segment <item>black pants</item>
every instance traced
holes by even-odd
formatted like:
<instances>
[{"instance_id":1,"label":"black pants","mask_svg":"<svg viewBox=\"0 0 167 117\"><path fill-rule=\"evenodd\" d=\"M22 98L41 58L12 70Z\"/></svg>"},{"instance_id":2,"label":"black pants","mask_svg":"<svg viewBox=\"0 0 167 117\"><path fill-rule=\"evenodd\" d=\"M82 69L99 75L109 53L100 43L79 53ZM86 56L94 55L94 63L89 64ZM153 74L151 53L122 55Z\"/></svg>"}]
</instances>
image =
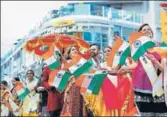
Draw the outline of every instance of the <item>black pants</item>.
<instances>
[{"instance_id":1,"label":"black pants","mask_svg":"<svg viewBox=\"0 0 167 117\"><path fill-rule=\"evenodd\" d=\"M8 117L17 117L11 112L9 112Z\"/></svg>"},{"instance_id":2,"label":"black pants","mask_svg":"<svg viewBox=\"0 0 167 117\"><path fill-rule=\"evenodd\" d=\"M86 108L87 110L87 116L90 117L94 117L93 113L90 109Z\"/></svg>"},{"instance_id":3,"label":"black pants","mask_svg":"<svg viewBox=\"0 0 167 117\"><path fill-rule=\"evenodd\" d=\"M53 111L49 111L49 116L52 117L60 117L61 109L60 109Z\"/></svg>"}]
</instances>

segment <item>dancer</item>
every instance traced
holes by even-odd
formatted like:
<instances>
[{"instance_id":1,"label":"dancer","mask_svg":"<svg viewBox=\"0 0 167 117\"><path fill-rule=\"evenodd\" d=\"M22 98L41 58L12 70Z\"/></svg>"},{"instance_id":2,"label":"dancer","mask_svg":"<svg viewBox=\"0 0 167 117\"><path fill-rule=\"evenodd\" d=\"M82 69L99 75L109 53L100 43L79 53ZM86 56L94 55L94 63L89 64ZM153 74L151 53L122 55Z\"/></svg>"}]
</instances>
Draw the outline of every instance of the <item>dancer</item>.
<instances>
[{"instance_id":1,"label":"dancer","mask_svg":"<svg viewBox=\"0 0 167 117\"><path fill-rule=\"evenodd\" d=\"M64 101L65 103L63 107L62 114L60 115L65 116L67 116L67 115L64 114L67 113L68 113L68 116L80 116L87 116L86 113L86 109L84 103L84 101L82 95L80 93L80 89L79 87L75 85L75 78L72 76L70 80L66 89L65 90L65 94ZM65 51L64 55L65 59L68 62L66 63L70 63L73 60L71 59L75 59L75 57L78 53L77 49L73 46L69 46Z\"/></svg>"},{"instance_id":2,"label":"dancer","mask_svg":"<svg viewBox=\"0 0 167 117\"><path fill-rule=\"evenodd\" d=\"M132 73L133 74L132 76L133 86L135 94L135 100L142 116L165 116L167 113L167 108L165 104L165 97L161 89L161 93L162 93L160 96L153 96L153 87L163 86L162 85L155 85L157 84L152 85L151 83L151 79L155 79L150 76L149 77L147 73L148 73L150 69L144 69L144 68L143 64L139 61L137 61L137 62L129 66L128 66L126 70L129 69L129 70L134 69ZM158 53L149 50L144 54L151 63L148 64L153 64L153 68L151 68L156 70L151 72L152 73L156 73L156 76L152 76L152 77L156 77L163 78L159 75L163 72L163 68L161 62L161 58L158 54ZM153 32L148 24L145 24L141 26L138 31L143 33L151 39L153 38ZM162 89L162 87L158 87L160 88ZM129 41L131 41L130 39Z\"/></svg>"}]
</instances>

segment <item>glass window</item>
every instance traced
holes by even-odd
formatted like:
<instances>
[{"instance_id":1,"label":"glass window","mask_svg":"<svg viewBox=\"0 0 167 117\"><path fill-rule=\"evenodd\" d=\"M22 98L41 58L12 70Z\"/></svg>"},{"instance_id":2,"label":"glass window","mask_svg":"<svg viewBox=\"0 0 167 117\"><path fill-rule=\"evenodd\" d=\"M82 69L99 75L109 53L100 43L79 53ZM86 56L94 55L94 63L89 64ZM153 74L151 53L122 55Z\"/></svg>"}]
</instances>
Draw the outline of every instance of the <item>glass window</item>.
<instances>
[{"instance_id":1,"label":"glass window","mask_svg":"<svg viewBox=\"0 0 167 117\"><path fill-rule=\"evenodd\" d=\"M113 19L121 19L121 14L120 10L112 8L111 10L112 16L111 14L112 18Z\"/></svg>"},{"instance_id":2,"label":"glass window","mask_svg":"<svg viewBox=\"0 0 167 117\"><path fill-rule=\"evenodd\" d=\"M99 45L101 48L101 33L94 33L94 38L92 39L92 43Z\"/></svg>"},{"instance_id":3,"label":"glass window","mask_svg":"<svg viewBox=\"0 0 167 117\"><path fill-rule=\"evenodd\" d=\"M16 55L15 53L14 60L16 60L20 57L20 53L19 51Z\"/></svg>"},{"instance_id":4,"label":"glass window","mask_svg":"<svg viewBox=\"0 0 167 117\"><path fill-rule=\"evenodd\" d=\"M121 26L116 25L115 24L113 29L114 35L122 36L121 35Z\"/></svg>"},{"instance_id":5,"label":"glass window","mask_svg":"<svg viewBox=\"0 0 167 117\"><path fill-rule=\"evenodd\" d=\"M84 40L88 41L92 41L92 36L90 32L84 32L83 35Z\"/></svg>"},{"instance_id":6,"label":"glass window","mask_svg":"<svg viewBox=\"0 0 167 117\"><path fill-rule=\"evenodd\" d=\"M74 14L77 15L82 15L80 14L85 15L89 15L90 13L90 4L75 4L74 9Z\"/></svg>"},{"instance_id":7,"label":"glass window","mask_svg":"<svg viewBox=\"0 0 167 117\"><path fill-rule=\"evenodd\" d=\"M102 34L102 49L108 45L108 35L106 34Z\"/></svg>"},{"instance_id":8,"label":"glass window","mask_svg":"<svg viewBox=\"0 0 167 117\"><path fill-rule=\"evenodd\" d=\"M67 6L63 6L61 7L59 12L60 16L64 16L72 14L74 11L74 6L73 5L69 5Z\"/></svg>"},{"instance_id":9,"label":"glass window","mask_svg":"<svg viewBox=\"0 0 167 117\"><path fill-rule=\"evenodd\" d=\"M109 7L105 6L104 7L104 16L107 17L108 17L109 13Z\"/></svg>"},{"instance_id":10,"label":"glass window","mask_svg":"<svg viewBox=\"0 0 167 117\"><path fill-rule=\"evenodd\" d=\"M122 27L122 38L126 41L128 41L128 37L133 31L134 33L134 29L132 28Z\"/></svg>"},{"instance_id":11,"label":"glass window","mask_svg":"<svg viewBox=\"0 0 167 117\"><path fill-rule=\"evenodd\" d=\"M101 34L99 33L95 33L95 37L94 42L97 43L101 42Z\"/></svg>"},{"instance_id":12,"label":"glass window","mask_svg":"<svg viewBox=\"0 0 167 117\"><path fill-rule=\"evenodd\" d=\"M50 13L52 18L56 18L59 17L59 11L57 10L52 10L51 13Z\"/></svg>"},{"instance_id":13,"label":"glass window","mask_svg":"<svg viewBox=\"0 0 167 117\"><path fill-rule=\"evenodd\" d=\"M107 34L102 34L102 42L104 43L108 43Z\"/></svg>"},{"instance_id":14,"label":"glass window","mask_svg":"<svg viewBox=\"0 0 167 117\"><path fill-rule=\"evenodd\" d=\"M103 6L99 5L91 5L91 15L102 16L103 16Z\"/></svg>"},{"instance_id":15,"label":"glass window","mask_svg":"<svg viewBox=\"0 0 167 117\"><path fill-rule=\"evenodd\" d=\"M135 14L135 22L137 23L141 23L142 22L141 15L139 14Z\"/></svg>"},{"instance_id":16,"label":"glass window","mask_svg":"<svg viewBox=\"0 0 167 117\"><path fill-rule=\"evenodd\" d=\"M133 22L134 13L132 12L123 11L123 14L122 15L124 20L130 21Z\"/></svg>"}]
</instances>

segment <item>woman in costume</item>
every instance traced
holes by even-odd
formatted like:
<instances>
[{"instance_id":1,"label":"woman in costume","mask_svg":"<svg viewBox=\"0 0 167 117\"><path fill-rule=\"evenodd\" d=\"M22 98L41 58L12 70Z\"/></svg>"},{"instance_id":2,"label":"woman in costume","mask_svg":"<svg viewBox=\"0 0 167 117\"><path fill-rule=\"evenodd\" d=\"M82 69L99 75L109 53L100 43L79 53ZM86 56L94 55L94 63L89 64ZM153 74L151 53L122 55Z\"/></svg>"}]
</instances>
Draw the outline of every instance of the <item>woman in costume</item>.
<instances>
[{"instance_id":1,"label":"woman in costume","mask_svg":"<svg viewBox=\"0 0 167 117\"><path fill-rule=\"evenodd\" d=\"M2 81L1 82L1 111L0 109L1 116L8 116L10 111L11 113L12 111L12 109L9 103L10 90L9 92L8 87L8 83L4 80Z\"/></svg>"},{"instance_id":2,"label":"woman in costume","mask_svg":"<svg viewBox=\"0 0 167 117\"><path fill-rule=\"evenodd\" d=\"M141 115L144 116L166 116L167 114L167 108L165 104L165 98L163 92L164 94L162 87L162 82L159 83L161 84L156 85L156 81L152 86L151 79L155 79L147 75L149 69L144 69L144 67L141 62L142 61L137 61L137 63L135 63L129 66L125 69L123 70L134 69L132 73L133 74L132 76L133 86L135 94L135 100L139 109ZM154 77L158 77L158 80L162 79L161 74L164 70L163 70L161 58L157 52L155 52L151 49L145 53L145 55L149 60L151 63L149 64L153 64L153 69L155 69L156 70L151 72L153 73L154 72L156 73ZM149 25L148 24L144 24L139 28L138 32L141 32L145 34L143 35L150 37L152 40L153 36L153 33ZM154 90L155 87L161 89L156 96L153 96ZM158 95L160 96L157 96Z\"/></svg>"},{"instance_id":3,"label":"woman in costume","mask_svg":"<svg viewBox=\"0 0 167 117\"><path fill-rule=\"evenodd\" d=\"M106 69L111 70L111 68L109 67L107 67L107 61L106 63L107 58L111 52L112 50L113 49L109 46L107 46L106 48L105 46L103 53L104 51L104 62L100 64L100 67Z\"/></svg>"},{"instance_id":4,"label":"woman in costume","mask_svg":"<svg viewBox=\"0 0 167 117\"><path fill-rule=\"evenodd\" d=\"M22 106L22 101L18 98L15 88L17 84L17 82L20 82L20 79L18 77L14 77L12 80L13 89L12 87L11 92L14 103L18 106L18 109L15 111L20 115L21 115L20 111ZM14 116L14 113L11 113L10 111L9 116Z\"/></svg>"},{"instance_id":5,"label":"woman in costume","mask_svg":"<svg viewBox=\"0 0 167 117\"><path fill-rule=\"evenodd\" d=\"M75 82L75 78L73 77L71 77L67 86L65 90L64 103L63 109L61 115L64 116L62 115L66 116L68 115L69 116L86 116L86 112L84 103L83 98L80 93L80 88L74 84ZM64 56L67 63L67 64L71 62L78 53L78 50L73 46L69 46L65 51ZM68 114L66 115L66 112ZM67 69L66 67L65 69Z\"/></svg>"},{"instance_id":6,"label":"woman in costume","mask_svg":"<svg viewBox=\"0 0 167 117\"><path fill-rule=\"evenodd\" d=\"M35 88L38 82L38 79L36 78L35 77L34 71L32 70L28 70L26 73L27 78L25 84L24 83L25 87L27 87L29 91L29 94L24 98L23 102L22 111L22 115L25 116L38 116L37 112L39 101L40 103L40 98L38 93L35 92Z\"/></svg>"}]
</instances>

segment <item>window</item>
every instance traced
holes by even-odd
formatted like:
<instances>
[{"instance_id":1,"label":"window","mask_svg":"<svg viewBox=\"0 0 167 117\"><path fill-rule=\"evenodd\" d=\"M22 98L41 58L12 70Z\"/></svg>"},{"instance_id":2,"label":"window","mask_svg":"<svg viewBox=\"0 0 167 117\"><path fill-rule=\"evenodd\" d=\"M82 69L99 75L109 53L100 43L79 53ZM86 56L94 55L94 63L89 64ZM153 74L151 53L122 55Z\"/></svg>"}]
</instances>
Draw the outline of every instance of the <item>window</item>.
<instances>
[{"instance_id":1,"label":"window","mask_svg":"<svg viewBox=\"0 0 167 117\"><path fill-rule=\"evenodd\" d=\"M57 10L52 10L50 14L52 18L56 18L59 17L59 11Z\"/></svg>"},{"instance_id":2,"label":"window","mask_svg":"<svg viewBox=\"0 0 167 117\"><path fill-rule=\"evenodd\" d=\"M109 13L109 7L105 6L104 7L104 16L107 17L108 17Z\"/></svg>"},{"instance_id":3,"label":"window","mask_svg":"<svg viewBox=\"0 0 167 117\"><path fill-rule=\"evenodd\" d=\"M73 5L69 5L67 6L63 6L61 7L59 12L60 16L64 16L72 14L74 11L74 6Z\"/></svg>"},{"instance_id":4,"label":"window","mask_svg":"<svg viewBox=\"0 0 167 117\"><path fill-rule=\"evenodd\" d=\"M107 46L108 44L108 35L106 34L102 34L102 47L100 48L103 48Z\"/></svg>"},{"instance_id":5,"label":"window","mask_svg":"<svg viewBox=\"0 0 167 117\"><path fill-rule=\"evenodd\" d=\"M107 34L102 34L102 42L104 43L108 43Z\"/></svg>"},{"instance_id":6,"label":"window","mask_svg":"<svg viewBox=\"0 0 167 117\"><path fill-rule=\"evenodd\" d=\"M101 35L102 37L101 33L95 33L97 32L93 33L94 37L92 40L92 43L99 45L101 48L101 42L102 40Z\"/></svg>"},{"instance_id":7,"label":"window","mask_svg":"<svg viewBox=\"0 0 167 117\"><path fill-rule=\"evenodd\" d=\"M128 41L128 37L133 31L134 33L134 29L132 28L122 27L122 38L126 41Z\"/></svg>"},{"instance_id":8,"label":"window","mask_svg":"<svg viewBox=\"0 0 167 117\"><path fill-rule=\"evenodd\" d=\"M135 17L135 16L134 12L130 11L132 12L125 11L125 12L124 16L125 20L133 22Z\"/></svg>"},{"instance_id":9,"label":"window","mask_svg":"<svg viewBox=\"0 0 167 117\"><path fill-rule=\"evenodd\" d=\"M121 35L121 26L115 25L113 29L114 35L122 36Z\"/></svg>"},{"instance_id":10,"label":"window","mask_svg":"<svg viewBox=\"0 0 167 117\"><path fill-rule=\"evenodd\" d=\"M80 14L85 15L89 15L90 13L90 4L75 4L74 9L74 14L77 15L82 15Z\"/></svg>"},{"instance_id":11,"label":"window","mask_svg":"<svg viewBox=\"0 0 167 117\"><path fill-rule=\"evenodd\" d=\"M103 6L99 5L91 5L91 14L94 15L99 16L103 16Z\"/></svg>"},{"instance_id":12,"label":"window","mask_svg":"<svg viewBox=\"0 0 167 117\"><path fill-rule=\"evenodd\" d=\"M95 33L95 37L94 42L96 43L100 43L101 41L101 34L99 33Z\"/></svg>"},{"instance_id":13,"label":"window","mask_svg":"<svg viewBox=\"0 0 167 117\"><path fill-rule=\"evenodd\" d=\"M20 55L20 52L19 52L15 54L14 59L15 60L19 59Z\"/></svg>"},{"instance_id":14,"label":"window","mask_svg":"<svg viewBox=\"0 0 167 117\"><path fill-rule=\"evenodd\" d=\"M88 41L92 41L92 36L90 32L84 32L83 35L84 40Z\"/></svg>"},{"instance_id":15,"label":"window","mask_svg":"<svg viewBox=\"0 0 167 117\"><path fill-rule=\"evenodd\" d=\"M112 14L111 17L112 15L112 19L121 19L121 17L120 10L112 8L111 10Z\"/></svg>"}]
</instances>

